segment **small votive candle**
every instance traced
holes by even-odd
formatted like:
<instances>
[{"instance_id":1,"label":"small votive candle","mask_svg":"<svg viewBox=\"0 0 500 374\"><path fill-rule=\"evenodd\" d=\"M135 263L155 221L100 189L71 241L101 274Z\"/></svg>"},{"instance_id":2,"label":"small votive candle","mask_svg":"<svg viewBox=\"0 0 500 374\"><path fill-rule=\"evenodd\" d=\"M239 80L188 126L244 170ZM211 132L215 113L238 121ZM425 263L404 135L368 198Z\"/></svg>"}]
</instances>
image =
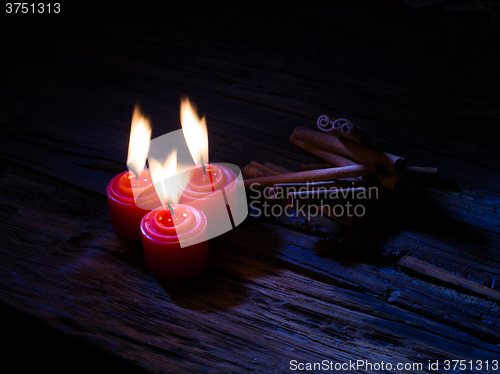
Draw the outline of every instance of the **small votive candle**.
<instances>
[{"instance_id":1,"label":"small votive candle","mask_svg":"<svg viewBox=\"0 0 500 374\"><path fill-rule=\"evenodd\" d=\"M126 171L118 175L111 180L107 186L106 190L112 226L117 235L126 239L135 240L141 240L141 231L140 227L142 218L154 208L161 206L158 196L152 184L148 169L144 169L141 173L138 178L132 172ZM136 197L138 198L134 198L134 190ZM150 209L143 209L147 207Z\"/></svg>"},{"instance_id":2,"label":"small votive candle","mask_svg":"<svg viewBox=\"0 0 500 374\"><path fill-rule=\"evenodd\" d=\"M149 272L158 279L174 281L189 279L203 272L209 264L209 249L207 231L207 220L204 213L188 205L171 205L174 213L173 218L169 210L161 209L154 210L145 215L141 223L142 242L146 265Z\"/></svg>"},{"instance_id":3,"label":"small votive candle","mask_svg":"<svg viewBox=\"0 0 500 374\"><path fill-rule=\"evenodd\" d=\"M184 181L181 183L182 193L178 203L188 204L204 212L209 221L209 225L215 225L220 224L221 219L231 220L231 224L234 228L233 215L238 215L238 211L234 211L230 213L221 210L229 209L229 202L237 199L237 178L235 173L229 168L225 166L216 164L206 164L204 174L202 166L195 166L186 171ZM229 218L224 218L229 215Z\"/></svg>"}]
</instances>

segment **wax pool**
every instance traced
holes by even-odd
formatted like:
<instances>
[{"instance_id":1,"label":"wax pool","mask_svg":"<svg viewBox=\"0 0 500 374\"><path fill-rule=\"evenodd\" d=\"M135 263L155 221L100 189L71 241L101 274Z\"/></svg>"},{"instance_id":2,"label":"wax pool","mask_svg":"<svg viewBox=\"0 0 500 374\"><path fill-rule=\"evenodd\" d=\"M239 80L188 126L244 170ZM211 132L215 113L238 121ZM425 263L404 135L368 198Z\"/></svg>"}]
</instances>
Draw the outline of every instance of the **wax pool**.
<instances>
[{"instance_id":1,"label":"wax pool","mask_svg":"<svg viewBox=\"0 0 500 374\"><path fill-rule=\"evenodd\" d=\"M146 168L137 178L133 173L126 171L113 178L109 183L106 190L113 229L117 235L130 240L141 240L141 233L140 226L142 218L151 210L161 205L150 179L149 171ZM137 197L137 206L133 188Z\"/></svg>"},{"instance_id":2,"label":"wax pool","mask_svg":"<svg viewBox=\"0 0 500 374\"><path fill-rule=\"evenodd\" d=\"M191 278L203 272L209 264L209 249L207 233L207 220L205 214L189 205L172 205L174 213L173 218L168 210L160 209L152 211L144 216L141 223L141 229L144 255L147 269L155 277L164 280L183 280Z\"/></svg>"}]
</instances>

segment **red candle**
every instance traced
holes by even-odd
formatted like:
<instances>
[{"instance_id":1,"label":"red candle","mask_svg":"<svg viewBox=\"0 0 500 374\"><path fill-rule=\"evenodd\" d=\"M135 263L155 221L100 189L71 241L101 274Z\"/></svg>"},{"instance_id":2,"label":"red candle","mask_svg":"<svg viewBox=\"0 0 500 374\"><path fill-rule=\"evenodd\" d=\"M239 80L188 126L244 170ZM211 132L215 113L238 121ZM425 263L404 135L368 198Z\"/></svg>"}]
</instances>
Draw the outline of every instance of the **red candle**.
<instances>
[{"instance_id":1,"label":"red candle","mask_svg":"<svg viewBox=\"0 0 500 374\"><path fill-rule=\"evenodd\" d=\"M141 173L138 179L132 172L126 171L118 175L111 180L107 186L106 190L113 229L117 235L129 240L141 240L141 233L140 226L142 218L150 211L156 207L162 206L152 184L148 169L144 169ZM133 189L138 197L136 202ZM147 206L150 209L142 209Z\"/></svg>"},{"instance_id":2,"label":"red candle","mask_svg":"<svg viewBox=\"0 0 500 374\"><path fill-rule=\"evenodd\" d=\"M172 206L174 212L173 218L168 210L160 209L152 211L144 216L141 223L142 240L146 266L149 272L157 278L164 280L183 280L191 278L203 272L209 264L209 248L207 239L207 220L205 215L200 211L190 206L178 204Z\"/></svg>"},{"instance_id":3,"label":"red candle","mask_svg":"<svg viewBox=\"0 0 500 374\"><path fill-rule=\"evenodd\" d=\"M196 166L192 167L186 172L180 187L183 191L178 203L188 204L204 212L208 218L209 224L219 223L221 219L223 219L228 216L232 227L235 228L233 217L238 212L231 212L229 205L233 194L237 194L237 178L235 173L230 169L222 165L212 164L205 164L205 173L202 166ZM228 211L220 211L225 208Z\"/></svg>"},{"instance_id":4,"label":"red candle","mask_svg":"<svg viewBox=\"0 0 500 374\"><path fill-rule=\"evenodd\" d=\"M126 239L137 240L141 240L140 223L144 215L151 210L161 206L161 205L151 180L149 170L144 168L149 149L151 132L151 127L148 119L142 115L140 108L136 105L133 113L131 126L127 162L127 167L130 171L119 174L110 181L106 189L112 225L116 234Z\"/></svg>"},{"instance_id":5,"label":"red candle","mask_svg":"<svg viewBox=\"0 0 500 374\"><path fill-rule=\"evenodd\" d=\"M193 166L185 172L186 177L184 179L185 182L181 185L183 192L181 199L187 203L196 199L203 199L212 197L212 193L224 189L226 193L233 189L236 185L235 181L236 177L235 173L230 169L222 165L212 164L207 164L205 167L205 174L202 166Z\"/></svg>"}]
</instances>

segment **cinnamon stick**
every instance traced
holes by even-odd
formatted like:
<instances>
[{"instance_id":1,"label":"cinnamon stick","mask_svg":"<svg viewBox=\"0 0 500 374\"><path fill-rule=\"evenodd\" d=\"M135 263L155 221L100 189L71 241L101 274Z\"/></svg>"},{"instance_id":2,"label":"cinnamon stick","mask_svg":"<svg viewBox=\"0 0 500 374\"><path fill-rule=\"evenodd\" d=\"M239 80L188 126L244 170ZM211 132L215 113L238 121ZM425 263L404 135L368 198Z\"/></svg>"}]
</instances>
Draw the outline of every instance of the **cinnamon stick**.
<instances>
[{"instance_id":1,"label":"cinnamon stick","mask_svg":"<svg viewBox=\"0 0 500 374\"><path fill-rule=\"evenodd\" d=\"M500 292L465 278L433 265L410 256L406 255L398 262L398 266L404 271L410 274L419 276L445 285L446 286L458 289L465 292L491 300L500 301Z\"/></svg>"},{"instance_id":2,"label":"cinnamon stick","mask_svg":"<svg viewBox=\"0 0 500 374\"><path fill-rule=\"evenodd\" d=\"M315 205L327 203L332 203L340 201L355 201L364 202L369 200L373 201L380 200L386 200L394 197L394 193L383 187L379 186L374 186L370 187L354 187L343 188L325 189L302 191L296 191L288 192L288 205L293 205L295 201L307 204L311 204ZM281 195L275 195L276 197Z\"/></svg>"},{"instance_id":3,"label":"cinnamon stick","mask_svg":"<svg viewBox=\"0 0 500 374\"><path fill-rule=\"evenodd\" d=\"M308 143L325 151L335 153L347 157L360 164L374 163L383 165L389 171L397 173L402 173L406 168L406 160L400 157L385 152L381 152L367 147L357 143L340 138L325 136L320 132L300 127L296 127L292 135L294 138L307 144ZM291 136L290 141L293 141Z\"/></svg>"},{"instance_id":4,"label":"cinnamon stick","mask_svg":"<svg viewBox=\"0 0 500 374\"><path fill-rule=\"evenodd\" d=\"M318 128L324 132L336 137L343 136L343 135L340 130L341 127L340 122L338 122L332 119L328 116L327 115L323 115L319 117L318 116L317 123Z\"/></svg>"},{"instance_id":5,"label":"cinnamon stick","mask_svg":"<svg viewBox=\"0 0 500 374\"><path fill-rule=\"evenodd\" d=\"M288 197L290 204L296 199L300 199L320 201L333 199L336 200L363 200L367 196L371 196L372 192L368 188L364 187L357 187L353 188L348 187L348 188L323 189L300 191L288 192ZM377 187L371 187L369 188L377 190ZM378 197L378 193L379 192L375 191L376 196Z\"/></svg>"},{"instance_id":6,"label":"cinnamon stick","mask_svg":"<svg viewBox=\"0 0 500 374\"><path fill-rule=\"evenodd\" d=\"M351 177L375 174L374 173L374 165L372 164L368 165L356 165L319 170L315 170L276 175L246 180L243 182L246 189L250 188L252 186L259 188L271 187L275 184L280 183L309 182L333 180Z\"/></svg>"},{"instance_id":7,"label":"cinnamon stick","mask_svg":"<svg viewBox=\"0 0 500 374\"><path fill-rule=\"evenodd\" d=\"M315 146L300 140L292 134L289 139L290 143L316 156L321 158L326 161L335 166L343 167L346 166L356 165L356 163L352 161L347 158L334 153L323 150ZM330 137L333 139L338 139L334 137ZM322 135L321 133L318 134Z\"/></svg>"},{"instance_id":8,"label":"cinnamon stick","mask_svg":"<svg viewBox=\"0 0 500 374\"><path fill-rule=\"evenodd\" d=\"M410 181L406 178L400 175L395 174L387 172L377 174L378 181L381 185L392 190L393 191L399 193L407 191L410 187Z\"/></svg>"},{"instance_id":9,"label":"cinnamon stick","mask_svg":"<svg viewBox=\"0 0 500 374\"><path fill-rule=\"evenodd\" d=\"M265 162L264 165L273 170L277 171L282 174L292 173L292 171L283 167L280 166L272 163L270 162Z\"/></svg>"},{"instance_id":10,"label":"cinnamon stick","mask_svg":"<svg viewBox=\"0 0 500 374\"><path fill-rule=\"evenodd\" d=\"M344 122L346 123L342 123L339 130L342 135L342 136L351 141L353 141L355 140L351 138L350 133L351 132L343 131L344 128L348 129L352 129L352 123L350 122Z\"/></svg>"},{"instance_id":11,"label":"cinnamon stick","mask_svg":"<svg viewBox=\"0 0 500 374\"><path fill-rule=\"evenodd\" d=\"M311 182L299 183L278 183L272 186L275 189L284 188L289 189L305 191L323 188L324 189L331 187L341 188L342 187L351 187L355 186L358 187L362 187L362 183L356 178L352 177L350 178L345 178L336 180L326 181Z\"/></svg>"},{"instance_id":12,"label":"cinnamon stick","mask_svg":"<svg viewBox=\"0 0 500 374\"><path fill-rule=\"evenodd\" d=\"M251 165L246 165L243 171L243 174L248 178L260 178L269 176L272 175L268 173Z\"/></svg>"},{"instance_id":13,"label":"cinnamon stick","mask_svg":"<svg viewBox=\"0 0 500 374\"><path fill-rule=\"evenodd\" d=\"M315 170L322 169L326 169L332 167L336 165L328 164L304 164L306 165L301 165L301 171Z\"/></svg>"},{"instance_id":14,"label":"cinnamon stick","mask_svg":"<svg viewBox=\"0 0 500 374\"><path fill-rule=\"evenodd\" d=\"M292 134L290 137L290 142L296 146L330 162L330 164L315 164L318 165L307 169L307 165L301 165L301 171L314 170L336 166L342 167L343 166L356 165L356 163L342 156L332 153L324 151L305 142L296 139ZM372 185L376 184L377 180L376 175L372 175L368 176L363 176L361 180L367 184Z\"/></svg>"},{"instance_id":15,"label":"cinnamon stick","mask_svg":"<svg viewBox=\"0 0 500 374\"><path fill-rule=\"evenodd\" d=\"M261 170L266 172L271 175L277 175L281 174L281 173L266 166L259 163L255 161L251 161L250 164L250 165L255 167Z\"/></svg>"},{"instance_id":16,"label":"cinnamon stick","mask_svg":"<svg viewBox=\"0 0 500 374\"><path fill-rule=\"evenodd\" d=\"M359 179L353 178L347 178L331 181L310 182L302 183L282 183L274 184L272 188L269 189L269 197L272 199L276 198L276 196L287 196L290 192L320 190L324 190L332 188L348 188L361 187Z\"/></svg>"},{"instance_id":17,"label":"cinnamon stick","mask_svg":"<svg viewBox=\"0 0 500 374\"><path fill-rule=\"evenodd\" d=\"M348 136L348 138L357 143L368 145L372 144L373 140L371 136L358 126L354 124L349 122L350 123L344 123L341 128L342 133Z\"/></svg>"},{"instance_id":18,"label":"cinnamon stick","mask_svg":"<svg viewBox=\"0 0 500 374\"><path fill-rule=\"evenodd\" d=\"M344 157L327 152L322 151L318 148L306 143L296 139L292 134L290 137L290 142L296 146L307 151L312 153L317 156L337 163L337 165L333 164L318 164L300 165L300 171L314 170L331 168L333 166L340 166L355 165L356 163L349 160ZM366 175L361 178L362 181L371 187L377 183L377 175Z\"/></svg>"}]
</instances>

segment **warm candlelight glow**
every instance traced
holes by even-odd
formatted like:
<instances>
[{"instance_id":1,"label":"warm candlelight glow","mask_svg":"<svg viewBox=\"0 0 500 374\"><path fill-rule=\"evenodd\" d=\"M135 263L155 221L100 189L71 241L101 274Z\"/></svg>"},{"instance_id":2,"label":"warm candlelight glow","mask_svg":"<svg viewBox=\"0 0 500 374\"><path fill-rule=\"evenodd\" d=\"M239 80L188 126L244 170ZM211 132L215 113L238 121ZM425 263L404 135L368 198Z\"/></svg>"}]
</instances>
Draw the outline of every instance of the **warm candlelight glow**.
<instances>
[{"instance_id":1,"label":"warm candlelight glow","mask_svg":"<svg viewBox=\"0 0 500 374\"><path fill-rule=\"evenodd\" d=\"M207 127L205 117L199 118L198 114L194 105L190 103L189 99L183 98L181 101L181 105L180 114L183 133L190 153L196 165L200 165L204 167L209 162L208 157L208 138Z\"/></svg>"},{"instance_id":2,"label":"warm candlelight glow","mask_svg":"<svg viewBox=\"0 0 500 374\"><path fill-rule=\"evenodd\" d=\"M149 150L151 134L151 128L149 120L142 114L138 105L136 105L132 119L130 137L127 161L127 168L138 177L144 169Z\"/></svg>"},{"instance_id":3,"label":"warm candlelight glow","mask_svg":"<svg viewBox=\"0 0 500 374\"><path fill-rule=\"evenodd\" d=\"M171 210L171 207L167 206L169 204L173 204L178 202L179 194L177 175L177 151L173 150L167 157L163 164L159 161L155 159L149 159L149 167L153 183L162 204L165 208Z\"/></svg>"},{"instance_id":4,"label":"warm candlelight glow","mask_svg":"<svg viewBox=\"0 0 500 374\"><path fill-rule=\"evenodd\" d=\"M177 232L187 226L180 222L183 216L177 211L180 206L186 206L202 213L207 224L204 240L208 240L224 233L239 225L248 214L247 201L241 172L237 166L230 164L209 164L208 134L205 118L200 118L194 106L187 98L182 98L180 108L180 117L183 128L151 140L148 159L149 169L153 184L159 198L158 205L152 209L163 211L157 217L161 224L153 225L160 231L169 225L179 221L179 227L175 225ZM169 154L175 149L178 165L171 156L165 161L165 155ZM182 246L190 246L194 243L190 240L180 244ZM172 221L167 220L169 210Z\"/></svg>"}]
</instances>

